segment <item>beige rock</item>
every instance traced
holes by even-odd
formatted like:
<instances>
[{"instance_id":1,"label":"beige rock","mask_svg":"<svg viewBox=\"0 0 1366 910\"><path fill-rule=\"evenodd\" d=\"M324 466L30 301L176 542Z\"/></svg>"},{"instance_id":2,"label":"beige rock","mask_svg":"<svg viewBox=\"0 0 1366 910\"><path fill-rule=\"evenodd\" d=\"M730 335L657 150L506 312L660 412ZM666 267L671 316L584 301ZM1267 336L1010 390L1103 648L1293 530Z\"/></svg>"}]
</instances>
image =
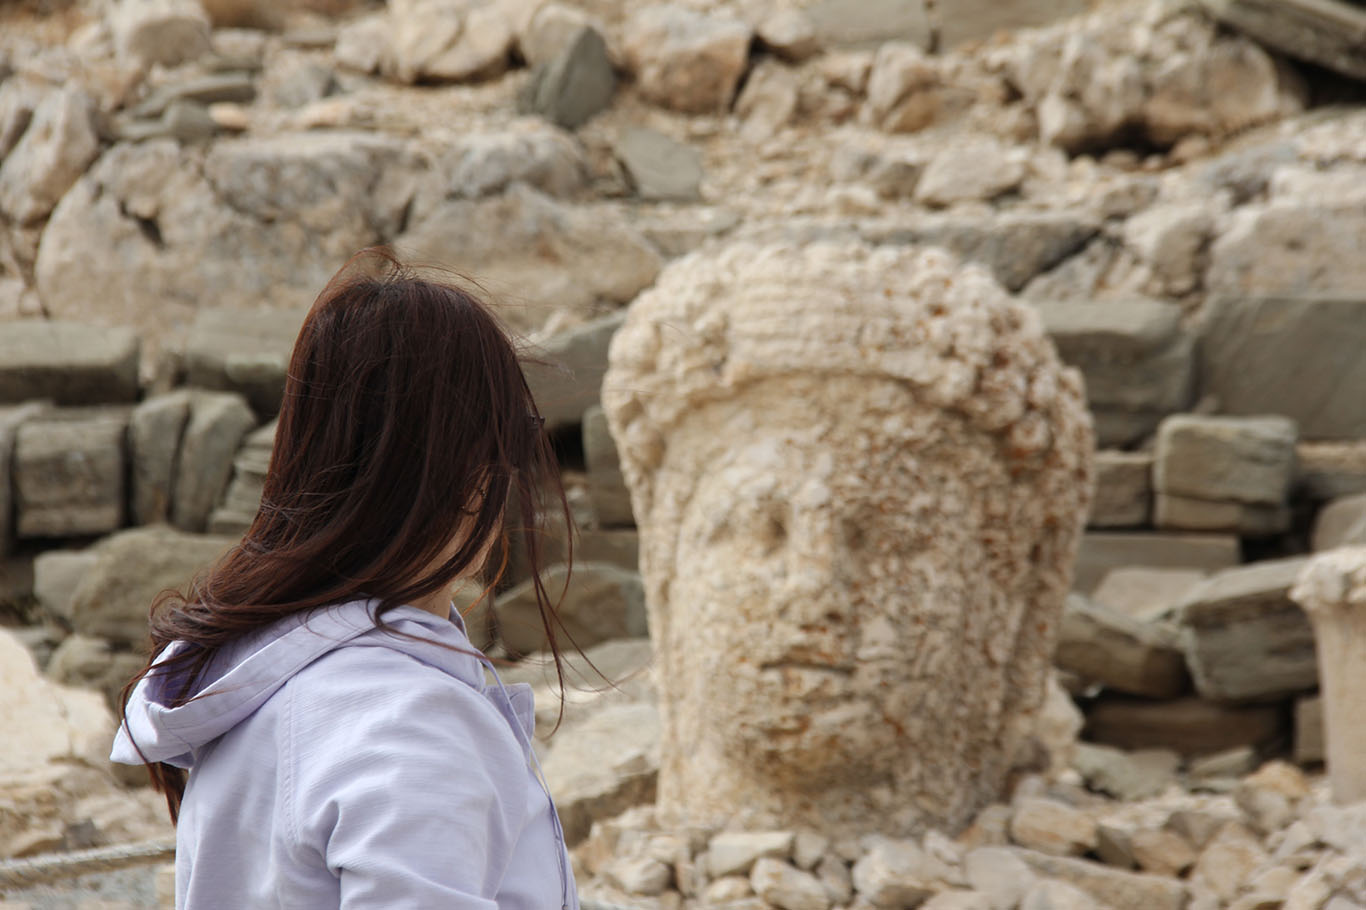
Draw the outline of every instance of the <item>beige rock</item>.
<instances>
[{"instance_id":1,"label":"beige rock","mask_svg":"<svg viewBox=\"0 0 1366 910\"><path fill-rule=\"evenodd\" d=\"M853 885L860 897L879 907L917 906L933 893L930 882L924 874L925 856L913 842L878 839L854 865L852 871Z\"/></svg>"},{"instance_id":2,"label":"beige rock","mask_svg":"<svg viewBox=\"0 0 1366 910\"><path fill-rule=\"evenodd\" d=\"M1113 610L1143 621L1150 621L1169 615L1207 575L1198 569L1163 569L1134 567L1115 569L1107 573L1092 594L1092 600Z\"/></svg>"},{"instance_id":3,"label":"beige rock","mask_svg":"<svg viewBox=\"0 0 1366 910\"><path fill-rule=\"evenodd\" d=\"M1055 661L1058 667L1121 692L1160 698L1175 697L1188 690L1189 679L1175 626L1160 622L1144 622L1086 600L1082 595L1074 594L1069 596L1060 631Z\"/></svg>"},{"instance_id":4,"label":"beige rock","mask_svg":"<svg viewBox=\"0 0 1366 910\"><path fill-rule=\"evenodd\" d=\"M799 98L799 85L797 76L790 68L774 63L757 64L751 71L743 89L735 102L735 113L743 119L742 135L750 141L759 142L767 139L787 124L797 110Z\"/></svg>"},{"instance_id":5,"label":"beige rock","mask_svg":"<svg viewBox=\"0 0 1366 910\"><path fill-rule=\"evenodd\" d=\"M1016 849L1016 853L1037 875L1061 880L1075 886L1089 895L1099 904L1118 910L1179 910L1185 906L1186 890L1181 882L1166 877L1115 869L1081 859L1058 857L1032 851Z\"/></svg>"},{"instance_id":6,"label":"beige rock","mask_svg":"<svg viewBox=\"0 0 1366 910\"><path fill-rule=\"evenodd\" d=\"M754 892L747 876L732 875L719 878L709 883L703 891L703 900L712 905L727 904L733 901L739 901L752 896Z\"/></svg>"},{"instance_id":7,"label":"beige rock","mask_svg":"<svg viewBox=\"0 0 1366 910\"><path fill-rule=\"evenodd\" d=\"M920 910L994 910L993 905L987 895L973 891L950 890L941 892L933 896L920 906Z\"/></svg>"},{"instance_id":8,"label":"beige rock","mask_svg":"<svg viewBox=\"0 0 1366 910\"><path fill-rule=\"evenodd\" d=\"M1150 516L1152 491L1151 480L1152 457L1149 453L1102 450L1096 454L1097 488L1088 524L1092 528L1107 528L1140 527L1147 524Z\"/></svg>"},{"instance_id":9,"label":"beige rock","mask_svg":"<svg viewBox=\"0 0 1366 910\"><path fill-rule=\"evenodd\" d=\"M937 252L829 244L794 247L739 245L682 258L636 301L612 344L603 399L641 528L641 560L664 700L660 811L692 819L842 832L867 831L870 818L887 833L910 833L930 824L960 828L977 808L995 799L1041 704L1055 629L1089 486L1090 439L1074 374L1061 369L1029 309L1012 304L986 274ZM968 619L957 612L964 600L993 606ZM894 507L887 498L912 489L925 491ZM1024 636L1007 642L994 633L1008 626Z\"/></svg>"},{"instance_id":10,"label":"beige rock","mask_svg":"<svg viewBox=\"0 0 1366 910\"><path fill-rule=\"evenodd\" d=\"M128 415L125 408L108 407L104 408L55 410L19 425L15 438L12 468L16 533L19 537L43 538L101 534L117 530L124 522L126 458L124 444Z\"/></svg>"},{"instance_id":11,"label":"beige rock","mask_svg":"<svg viewBox=\"0 0 1366 910\"><path fill-rule=\"evenodd\" d=\"M915 194L917 199L927 205L941 207L958 203L989 200L1017 188L1025 175L1025 164L1022 157L995 140L979 140L952 144L931 158L919 180Z\"/></svg>"},{"instance_id":12,"label":"beige rock","mask_svg":"<svg viewBox=\"0 0 1366 910\"><path fill-rule=\"evenodd\" d=\"M613 861L607 868L605 872L606 877L629 894L647 896L661 894L669 885L672 876L669 867L663 863L648 857L637 857L623 856Z\"/></svg>"},{"instance_id":13,"label":"beige rock","mask_svg":"<svg viewBox=\"0 0 1366 910\"><path fill-rule=\"evenodd\" d=\"M605 208L565 206L529 187L514 183L503 195L477 200L451 200L438 205L397 239L396 243L420 261L436 261L478 280L495 303L504 302L499 312L512 326L525 330L543 326L553 312L566 311L580 318L597 313L603 305L625 304L654 280L661 266L661 256L623 217Z\"/></svg>"},{"instance_id":14,"label":"beige rock","mask_svg":"<svg viewBox=\"0 0 1366 910\"><path fill-rule=\"evenodd\" d=\"M533 15L527 29L518 36L518 47L527 64L534 67L549 62L571 43L581 28L594 24L588 15L578 7L556 2L541 3Z\"/></svg>"},{"instance_id":15,"label":"beige rock","mask_svg":"<svg viewBox=\"0 0 1366 910\"><path fill-rule=\"evenodd\" d=\"M1164 421L1159 429L1153 481L1156 492L1210 500L1230 500L1248 504L1278 506L1285 502L1294 473L1297 432L1293 421L1279 417L1236 417L1177 415Z\"/></svg>"},{"instance_id":16,"label":"beige rock","mask_svg":"<svg viewBox=\"0 0 1366 910\"><path fill-rule=\"evenodd\" d=\"M1179 876L1195 863L1197 854L1188 841L1178 833L1164 828L1141 828L1130 837L1130 847L1139 868L1146 872L1162 875Z\"/></svg>"},{"instance_id":17,"label":"beige rock","mask_svg":"<svg viewBox=\"0 0 1366 910\"><path fill-rule=\"evenodd\" d=\"M1020 846L1056 855L1081 855L1096 846L1096 822L1087 813L1057 801L1043 798L1028 798L1017 803L1010 830L1012 838Z\"/></svg>"},{"instance_id":18,"label":"beige rock","mask_svg":"<svg viewBox=\"0 0 1366 910\"><path fill-rule=\"evenodd\" d=\"M1241 825L1230 823L1203 850L1191 874L1192 883L1208 889L1224 901L1231 901L1251 877L1269 858L1255 834Z\"/></svg>"},{"instance_id":19,"label":"beige rock","mask_svg":"<svg viewBox=\"0 0 1366 910\"><path fill-rule=\"evenodd\" d=\"M713 837L708 844L709 869L712 876L721 877L737 874L748 874L757 859L772 858L784 861L791 857L795 843L795 834L790 831L771 831L767 832L724 832Z\"/></svg>"},{"instance_id":20,"label":"beige rock","mask_svg":"<svg viewBox=\"0 0 1366 910\"><path fill-rule=\"evenodd\" d=\"M210 21L201 3L196 0L119 0L113 6L110 24L119 54L146 67L156 64L171 66L198 58L210 50Z\"/></svg>"},{"instance_id":21,"label":"beige rock","mask_svg":"<svg viewBox=\"0 0 1366 910\"><path fill-rule=\"evenodd\" d=\"M781 860L769 858L760 858L755 862L750 875L751 884L756 894L770 904L783 910L828 910L831 903L830 898L820 880L808 872L800 870Z\"/></svg>"},{"instance_id":22,"label":"beige rock","mask_svg":"<svg viewBox=\"0 0 1366 910\"><path fill-rule=\"evenodd\" d=\"M379 12L350 21L339 28L333 54L337 64L363 73L372 74L380 71L391 52L389 47L390 31L386 16Z\"/></svg>"},{"instance_id":23,"label":"beige rock","mask_svg":"<svg viewBox=\"0 0 1366 910\"><path fill-rule=\"evenodd\" d=\"M632 807L649 803L654 797L658 768L659 723L657 710L651 703L609 705L601 708L592 716L555 736L543 763L546 782L556 800L567 843L572 846L587 837L594 821L613 817Z\"/></svg>"},{"instance_id":24,"label":"beige rock","mask_svg":"<svg viewBox=\"0 0 1366 910\"><path fill-rule=\"evenodd\" d=\"M735 19L704 16L674 4L656 4L636 10L627 22L623 34L623 54L628 67L636 76L640 90L649 100L680 111L694 113L714 112L729 106L746 65L751 33L749 27Z\"/></svg>"},{"instance_id":25,"label":"beige rock","mask_svg":"<svg viewBox=\"0 0 1366 910\"><path fill-rule=\"evenodd\" d=\"M99 560L78 586L72 598L72 624L76 632L130 645L142 645L147 635L146 626L148 611L155 596L167 588L185 589L196 572L216 561L234 542L231 538L186 534L164 526L154 526L119 532L100 541L94 548Z\"/></svg>"},{"instance_id":26,"label":"beige rock","mask_svg":"<svg viewBox=\"0 0 1366 910\"><path fill-rule=\"evenodd\" d=\"M568 636L582 648L608 640L644 636L647 632L644 600L640 575L613 565L597 563L576 563L570 572L563 566L553 567L542 573L542 581L553 599L558 599L562 590L565 594L559 605L559 617ZM534 582L529 579L499 596L495 606L500 641L514 654L527 654L546 649L546 640L535 595Z\"/></svg>"},{"instance_id":27,"label":"beige rock","mask_svg":"<svg viewBox=\"0 0 1366 910\"><path fill-rule=\"evenodd\" d=\"M1366 731L1360 687L1366 678L1366 609L1366 547L1348 547L1315 556L1299 577L1290 595L1306 609L1313 624L1321 685L1327 766L1334 799L1340 803L1351 803L1366 799Z\"/></svg>"},{"instance_id":28,"label":"beige rock","mask_svg":"<svg viewBox=\"0 0 1366 910\"><path fill-rule=\"evenodd\" d=\"M1366 444L1354 441L1302 442L1297 446L1299 482L1306 495L1315 500L1329 500L1366 492Z\"/></svg>"},{"instance_id":29,"label":"beige rock","mask_svg":"<svg viewBox=\"0 0 1366 910\"><path fill-rule=\"evenodd\" d=\"M1020 904L1020 910L1096 910L1096 901L1088 894L1075 886L1062 881L1052 880L1044 880L1034 884L1025 895Z\"/></svg>"},{"instance_id":30,"label":"beige rock","mask_svg":"<svg viewBox=\"0 0 1366 910\"><path fill-rule=\"evenodd\" d=\"M1288 825L1298 817L1299 803L1311 794L1307 780L1299 769L1285 762L1273 760L1240 782L1233 792L1235 802L1245 813L1256 829L1263 834L1272 834Z\"/></svg>"},{"instance_id":31,"label":"beige rock","mask_svg":"<svg viewBox=\"0 0 1366 910\"><path fill-rule=\"evenodd\" d=\"M1128 219L1124 225L1125 243L1153 270L1156 281L1152 289L1155 293L1177 296L1191 292L1201 281L1203 270L1202 258L1214 227L1214 217L1207 202L1182 202L1154 206Z\"/></svg>"},{"instance_id":32,"label":"beige rock","mask_svg":"<svg viewBox=\"0 0 1366 910\"><path fill-rule=\"evenodd\" d=\"M867 84L867 100L862 114L870 123L891 132L914 132L927 126L933 121L938 109L938 97L934 90L940 83L939 71L919 46L906 42L888 42L879 48L872 62Z\"/></svg>"},{"instance_id":33,"label":"beige rock","mask_svg":"<svg viewBox=\"0 0 1366 910\"><path fill-rule=\"evenodd\" d=\"M1163 530L1210 532L1230 532L1249 538L1274 536L1289 531L1293 517L1287 505L1250 504L1231 500L1211 500L1158 492L1154 500L1153 525Z\"/></svg>"},{"instance_id":34,"label":"beige rock","mask_svg":"<svg viewBox=\"0 0 1366 910\"><path fill-rule=\"evenodd\" d=\"M1165 534L1107 532L1085 534L1079 552L1076 573L1076 589L1084 593L1093 591L1110 572L1122 568L1190 569L1205 572L1236 566L1242 562L1238 538L1232 535L1204 534Z\"/></svg>"},{"instance_id":35,"label":"beige rock","mask_svg":"<svg viewBox=\"0 0 1366 910\"><path fill-rule=\"evenodd\" d=\"M70 635L55 649L46 668L47 675L59 684L94 689L102 694L111 711L118 711L121 705L121 690L145 664L145 657L137 653L113 651L105 640L79 635Z\"/></svg>"},{"instance_id":36,"label":"beige rock","mask_svg":"<svg viewBox=\"0 0 1366 910\"><path fill-rule=\"evenodd\" d=\"M771 11L756 24L756 37L767 47L780 57L796 62L809 58L819 50L819 42L814 25L803 10L780 7Z\"/></svg>"},{"instance_id":37,"label":"beige rock","mask_svg":"<svg viewBox=\"0 0 1366 910\"><path fill-rule=\"evenodd\" d=\"M78 87L72 86L51 92L37 106L28 127L8 154L0 158L0 211L19 224L34 224L47 217L62 197L99 153L99 140L93 123L94 105L91 98Z\"/></svg>"},{"instance_id":38,"label":"beige rock","mask_svg":"<svg viewBox=\"0 0 1366 910\"><path fill-rule=\"evenodd\" d=\"M986 896L992 910L1011 910L1016 907L1038 877L1023 860L1011 849L1002 847L980 847L969 852L964 859L964 869L968 882L974 890Z\"/></svg>"},{"instance_id":39,"label":"beige rock","mask_svg":"<svg viewBox=\"0 0 1366 910\"><path fill-rule=\"evenodd\" d=\"M1346 545L1366 545L1366 493L1336 499L1329 503L1319 512L1314 525L1312 542L1314 551L1323 551Z\"/></svg>"},{"instance_id":40,"label":"beige rock","mask_svg":"<svg viewBox=\"0 0 1366 910\"><path fill-rule=\"evenodd\" d=\"M1181 756L1169 749L1145 749L1129 752L1092 743L1080 743L1078 747L1075 767L1091 788L1123 800L1147 799L1157 795L1176 779L1176 773L1181 764Z\"/></svg>"}]
</instances>

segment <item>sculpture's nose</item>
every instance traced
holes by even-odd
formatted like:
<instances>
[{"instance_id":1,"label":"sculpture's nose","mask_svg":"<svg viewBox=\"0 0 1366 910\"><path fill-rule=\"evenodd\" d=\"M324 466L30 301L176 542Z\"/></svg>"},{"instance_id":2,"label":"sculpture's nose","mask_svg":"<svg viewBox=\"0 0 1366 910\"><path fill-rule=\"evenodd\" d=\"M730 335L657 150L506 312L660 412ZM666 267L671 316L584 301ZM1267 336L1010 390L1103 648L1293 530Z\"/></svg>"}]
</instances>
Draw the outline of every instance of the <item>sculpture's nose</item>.
<instances>
[{"instance_id":1,"label":"sculpture's nose","mask_svg":"<svg viewBox=\"0 0 1366 910\"><path fill-rule=\"evenodd\" d=\"M839 524L826 512L814 515L799 516L790 525L785 560L785 582L780 593L784 601L786 618L804 628L819 630L831 629L847 623L851 617L853 592L849 583L852 574L858 567L851 564L851 556L839 532Z\"/></svg>"}]
</instances>

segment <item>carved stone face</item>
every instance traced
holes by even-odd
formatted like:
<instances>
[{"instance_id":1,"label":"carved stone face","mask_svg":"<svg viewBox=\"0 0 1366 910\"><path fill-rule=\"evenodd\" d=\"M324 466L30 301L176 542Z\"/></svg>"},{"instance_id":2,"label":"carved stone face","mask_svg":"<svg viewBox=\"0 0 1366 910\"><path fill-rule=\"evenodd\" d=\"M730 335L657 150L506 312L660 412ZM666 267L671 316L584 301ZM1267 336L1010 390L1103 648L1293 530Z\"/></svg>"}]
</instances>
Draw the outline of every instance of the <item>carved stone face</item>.
<instances>
[{"instance_id":1,"label":"carved stone face","mask_svg":"<svg viewBox=\"0 0 1366 910\"><path fill-rule=\"evenodd\" d=\"M1005 467L963 437L970 432L960 418L917 407L907 387L892 380L812 378L757 387L739 399L710 406L696 421L729 445L714 446L681 513L668 601L668 666L678 687L677 720L700 751L742 767L762 768L770 782L795 790L897 783L908 763L904 747L928 735L949 744L959 738L952 715L983 699L1000 703L1001 673L974 680L977 691L952 702L940 693L963 673L962 662L1005 664L1025 603L1007 603L982 574L982 541L991 539L991 509L975 498L984 483L1009 495ZM670 446L689 445L685 428Z\"/></svg>"}]
</instances>

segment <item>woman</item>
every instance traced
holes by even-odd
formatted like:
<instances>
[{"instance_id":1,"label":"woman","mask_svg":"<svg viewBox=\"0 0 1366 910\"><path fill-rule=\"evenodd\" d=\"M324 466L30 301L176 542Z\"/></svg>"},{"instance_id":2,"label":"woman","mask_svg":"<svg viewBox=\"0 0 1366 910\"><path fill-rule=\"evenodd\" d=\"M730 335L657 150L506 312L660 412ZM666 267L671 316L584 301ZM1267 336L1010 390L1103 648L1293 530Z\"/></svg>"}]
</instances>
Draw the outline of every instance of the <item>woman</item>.
<instances>
[{"instance_id":1,"label":"woman","mask_svg":"<svg viewBox=\"0 0 1366 910\"><path fill-rule=\"evenodd\" d=\"M472 646L447 594L454 582L477 574L497 542L505 566L504 511L516 501L526 528L536 523L539 490L557 488L553 458L512 344L491 313L465 290L415 277L383 253L380 276L354 273L334 279L311 308L293 350L274 449L259 513L243 540L183 597L164 594L151 613L153 660L131 685L112 758L125 763L146 762L177 823L177 908L441 908L455 910L577 907L571 871L555 809L541 783L531 746L532 710L529 687L485 686L486 659ZM554 648L554 612L537 574L535 534L526 537L546 634Z\"/></svg>"}]
</instances>

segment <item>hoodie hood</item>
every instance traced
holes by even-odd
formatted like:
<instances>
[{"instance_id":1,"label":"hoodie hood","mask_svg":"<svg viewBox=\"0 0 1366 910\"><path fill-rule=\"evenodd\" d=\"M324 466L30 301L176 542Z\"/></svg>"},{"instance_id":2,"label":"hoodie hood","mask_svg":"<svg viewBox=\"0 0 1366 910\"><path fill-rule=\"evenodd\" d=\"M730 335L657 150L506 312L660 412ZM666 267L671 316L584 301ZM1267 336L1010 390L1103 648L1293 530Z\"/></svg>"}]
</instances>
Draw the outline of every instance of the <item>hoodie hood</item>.
<instances>
[{"instance_id":1,"label":"hoodie hood","mask_svg":"<svg viewBox=\"0 0 1366 910\"><path fill-rule=\"evenodd\" d=\"M127 704L127 718L116 734L111 759L121 763L165 762L184 768L192 767L196 751L249 717L297 673L333 650L350 647L380 647L405 653L464 682L482 693L485 689L482 656L467 639L459 614L452 609L449 620L405 604L390 611L383 617L389 629L375 628L375 600L359 600L294 615L248 635L221 649L207 667L193 701L177 706L169 706L179 675L152 672L139 681ZM159 657L158 664L190 646L175 641ZM525 726L531 705L509 705Z\"/></svg>"}]
</instances>

